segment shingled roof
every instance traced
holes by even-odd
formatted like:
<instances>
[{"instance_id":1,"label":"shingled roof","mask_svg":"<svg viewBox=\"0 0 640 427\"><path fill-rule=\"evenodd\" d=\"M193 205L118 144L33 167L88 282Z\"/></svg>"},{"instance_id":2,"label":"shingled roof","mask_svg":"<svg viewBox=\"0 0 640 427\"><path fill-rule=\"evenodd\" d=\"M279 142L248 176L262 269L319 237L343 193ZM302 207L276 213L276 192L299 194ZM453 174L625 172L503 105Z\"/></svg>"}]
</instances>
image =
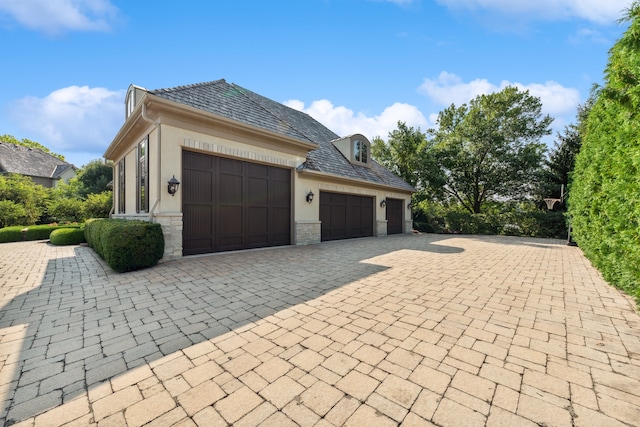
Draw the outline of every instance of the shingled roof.
<instances>
[{"instance_id":1,"label":"shingled roof","mask_svg":"<svg viewBox=\"0 0 640 427\"><path fill-rule=\"evenodd\" d=\"M74 168L75 166L40 150L8 143L0 142L0 173L14 173L27 176L54 179L59 179L64 172L70 168Z\"/></svg>"},{"instance_id":2,"label":"shingled roof","mask_svg":"<svg viewBox=\"0 0 640 427\"><path fill-rule=\"evenodd\" d=\"M352 164L331 142L340 137L307 114L291 108L222 79L214 81L170 88L151 90L150 94L247 124L300 140L317 144L318 148L309 152L306 162L298 168L302 170L310 170L373 183L390 186L407 191L416 191L409 184L376 162L372 160L369 167Z\"/></svg>"}]
</instances>

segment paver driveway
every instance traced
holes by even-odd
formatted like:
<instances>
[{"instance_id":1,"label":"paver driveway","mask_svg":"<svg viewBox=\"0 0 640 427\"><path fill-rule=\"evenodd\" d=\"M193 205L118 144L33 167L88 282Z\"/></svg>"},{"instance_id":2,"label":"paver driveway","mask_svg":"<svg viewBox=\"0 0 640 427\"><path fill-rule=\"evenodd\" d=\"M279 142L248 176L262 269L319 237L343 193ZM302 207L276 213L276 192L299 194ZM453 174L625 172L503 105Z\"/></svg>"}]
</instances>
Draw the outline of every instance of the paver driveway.
<instances>
[{"instance_id":1,"label":"paver driveway","mask_svg":"<svg viewBox=\"0 0 640 427\"><path fill-rule=\"evenodd\" d=\"M408 235L215 255L170 262L142 271L116 275L86 247L54 247L42 242L0 244L0 396L3 406L0 421L7 425L190 426L244 425L283 426L414 426L535 425L554 426L637 425L640 421L640 318L632 301L605 283L577 249L560 241L499 237Z\"/></svg>"}]
</instances>

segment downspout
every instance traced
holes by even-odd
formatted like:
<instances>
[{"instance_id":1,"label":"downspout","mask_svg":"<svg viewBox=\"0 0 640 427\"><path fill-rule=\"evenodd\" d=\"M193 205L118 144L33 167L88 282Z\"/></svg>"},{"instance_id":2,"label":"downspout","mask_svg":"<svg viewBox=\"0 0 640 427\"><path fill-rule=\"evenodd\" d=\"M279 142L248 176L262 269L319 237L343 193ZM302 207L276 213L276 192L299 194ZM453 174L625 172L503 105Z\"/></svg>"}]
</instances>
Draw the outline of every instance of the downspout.
<instances>
[{"instance_id":1,"label":"downspout","mask_svg":"<svg viewBox=\"0 0 640 427\"><path fill-rule=\"evenodd\" d=\"M158 177L157 181L158 185L157 192L157 197L152 207L149 211L149 222L152 222L154 212L161 199L162 190L160 181L161 163L161 129L159 120L153 120L149 118L147 114L146 104L143 100L141 115L144 120L155 125L156 133L158 155L157 168Z\"/></svg>"}]
</instances>

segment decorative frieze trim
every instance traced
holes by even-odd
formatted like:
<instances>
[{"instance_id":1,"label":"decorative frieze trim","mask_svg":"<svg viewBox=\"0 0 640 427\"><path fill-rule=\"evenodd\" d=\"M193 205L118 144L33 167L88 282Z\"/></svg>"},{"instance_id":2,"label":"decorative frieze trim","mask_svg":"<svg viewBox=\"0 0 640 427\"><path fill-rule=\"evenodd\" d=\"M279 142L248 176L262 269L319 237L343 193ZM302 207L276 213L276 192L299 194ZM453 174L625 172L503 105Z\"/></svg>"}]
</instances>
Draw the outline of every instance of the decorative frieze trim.
<instances>
[{"instance_id":1,"label":"decorative frieze trim","mask_svg":"<svg viewBox=\"0 0 640 427\"><path fill-rule=\"evenodd\" d=\"M290 168L295 168L298 166L297 161L280 157L238 149L215 143L208 143L199 141L192 139L185 138L182 145L184 147L192 148L197 150L226 156L239 158L257 162L270 164Z\"/></svg>"}]
</instances>

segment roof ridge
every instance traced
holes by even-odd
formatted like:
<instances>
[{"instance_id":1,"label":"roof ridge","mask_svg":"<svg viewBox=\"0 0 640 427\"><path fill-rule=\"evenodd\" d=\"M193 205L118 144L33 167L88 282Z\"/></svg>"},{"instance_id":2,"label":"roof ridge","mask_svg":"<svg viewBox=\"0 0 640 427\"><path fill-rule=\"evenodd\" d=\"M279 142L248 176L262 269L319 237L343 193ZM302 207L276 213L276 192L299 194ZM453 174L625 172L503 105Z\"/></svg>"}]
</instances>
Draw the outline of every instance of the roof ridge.
<instances>
[{"instance_id":1,"label":"roof ridge","mask_svg":"<svg viewBox=\"0 0 640 427\"><path fill-rule=\"evenodd\" d=\"M150 90L149 92L174 92L191 89L197 87L205 86L210 85L216 83L227 83L225 79L218 79L218 80L196 83L185 85L181 85L173 87L167 88L162 88Z\"/></svg>"}]
</instances>

